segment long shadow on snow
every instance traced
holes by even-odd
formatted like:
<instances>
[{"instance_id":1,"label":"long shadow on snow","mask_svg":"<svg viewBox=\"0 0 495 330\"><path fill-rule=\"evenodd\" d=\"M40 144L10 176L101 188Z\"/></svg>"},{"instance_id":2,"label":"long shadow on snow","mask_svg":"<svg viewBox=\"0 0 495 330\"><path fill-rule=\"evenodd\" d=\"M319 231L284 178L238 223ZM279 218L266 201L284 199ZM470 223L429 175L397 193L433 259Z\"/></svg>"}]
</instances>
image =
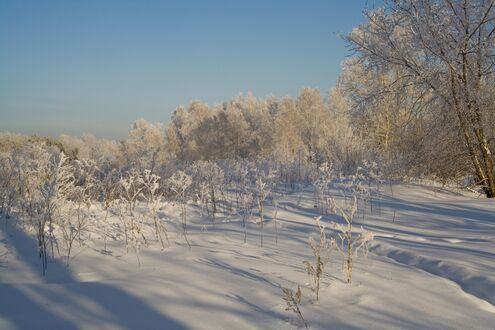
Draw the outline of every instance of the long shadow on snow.
<instances>
[{"instance_id":1,"label":"long shadow on snow","mask_svg":"<svg viewBox=\"0 0 495 330\"><path fill-rule=\"evenodd\" d=\"M449 225L463 229L468 229L473 227L473 226L482 228L477 224L495 225L495 213L490 211L472 207L464 206L458 204L441 202L432 202L430 203L414 202L407 201L389 196L382 198L380 202L382 207L387 207L393 210L394 209L401 211L407 211L450 217L459 218L470 222L464 226L460 224L455 224L449 223Z\"/></svg>"},{"instance_id":2,"label":"long shadow on snow","mask_svg":"<svg viewBox=\"0 0 495 330\"><path fill-rule=\"evenodd\" d=\"M52 302L59 304L63 303L65 314L78 314L84 319L90 319L97 324L101 322L112 323L124 329L155 329L159 328L168 329L186 329L183 325L156 310L140 299L116 287L107 284L92 282L79 282L65 266L62 262L56 259L50 259L48 266L46 278L42 278L41 267L36 267L36 262L32 262L37 256L37 244L35 240L22 231L11 227L8 234L3 225L0 229L8 239L12 251L19 256L34 273L39 273L43 283L39 284L0 284L0 316L18 329L25 329L34 323L38 328L57 329L71 329L80 328L79 324L64 318L49 310L47 306ZM87 309L88 301L97 308ZM48 285L51 283L62 283L58 286ZM81 298L86 303L81 303L77 298Z\"/></svg>"},{"instance_id":3,"label":"long shadow on snow","mask_svg":"<svg viewBox=\"0 0 495 330\"><path fill-rule=\"evenodd\" d=\"M252 280L252 281L265 283L275 287L280 288L280 285L273 282L264 277L260 276L248 271L234 266L222 261L209 258L204 259L197 260L200 263L218 269L223 269L230 272L235 275L240 276L244 278Z\"/></svg>"},{"instance_id":4,"label":"long shadow on snow","mask_svg":"<svg viewBox=\"0 0 495 330\"><path fill-rule=\"evenodd\" d=\"M391 234L404 235L412 237L423 238L433 241L437 243L442 241L447 243L446 239L452 238L453 233L452 235L445 234L446 229L448 226L443 223L445 227L438 228L443 231L436 235L432 234L428 234L417 230L422 228L417 228L411 227L410 223L395 223L403 226L407 226L411 230L401 229L397 227L391 227L387 226L385 222L375 222L372 220L366 222L363 226L364 227L371 230L375 232L376 236L383 238L387 237L379 234ZM464 237L460 236L458 237L454 237L463 241L476 244L483 243L483 244L491 242L489 239L480 238ZM441 226L442 222L441 220L436 220L439 222L439 226ZM358 222L357 225L361 226L361 223ZM427 231L427 228L423 229ZM489 234L489 231L485 232ZM477 231L473 235L478 233Z\"/></svg>"},{"instance_id":5,"label":"long shadow on snow","mask_svg":"<svg viewBox=\"0 0 495 330\"><path fill-rule=\"evenodd\" d=\"M77 325L56 315L56 314L49 310L49 307L36 301L31 297L21 291L30 291L22 286L20 286L2 283L0 286L0 293L2 297L0 300L0 318L7 322L15 329L28 329L33 326L33 320L36 320L37 327L49 329L66 329L68 330L77 329Z\"/></svg>"}]
</instances>

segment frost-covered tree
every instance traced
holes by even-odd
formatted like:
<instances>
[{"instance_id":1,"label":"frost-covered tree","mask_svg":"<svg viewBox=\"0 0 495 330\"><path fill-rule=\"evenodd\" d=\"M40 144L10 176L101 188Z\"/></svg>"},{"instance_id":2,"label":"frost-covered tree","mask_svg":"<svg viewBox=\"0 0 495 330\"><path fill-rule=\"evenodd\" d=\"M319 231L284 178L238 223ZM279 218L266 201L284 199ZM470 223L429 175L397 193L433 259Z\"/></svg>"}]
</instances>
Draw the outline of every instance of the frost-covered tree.
<instances>
[{"instance_id":1,"label":"frost-covered tree","mask_svg":"<svg viewBox=\"0 0 495 330\"><path fill-rule=\"evenodd\" d=\"M354 143L349 154L354 156L353 166L346 166L345 174L352 174L364 159L373 159L380 162L387 176L426 176L442 181L452 181L466 176L469 159L462 150L456 147L455 141L460 140L455 125L456 118L445 118L444 111L437 111L445 105L430 91L424 91L416 85L401 86L398 82L398 78L405 73L400 68L390 67L369 68L357 58L351 58L345 62L343 71L336 88L332 91L331 102L332 110L347 112L348 126L352 128L352 134L360 143ZM333 131L337 132L346 126L338 125ZM358 158L359 154L364 147L366 152ZM336 146L345 144L346 139L340 139L341 143Z\"/></svg>"},{"instance_id":2,"label":"frost-covered tree","mask_svg":"<svg viewBox=\"0 0 495 330\"><path fill-rule=\"evenodd\" d=\"M297 125L300 136L306 148L310 160L318 160L314 157L318 157L328 140L328 130L330 123L330 115L328 110L325 106L324 100L319 91L319 90L311 88L304 88L297 97L296 106L299 113L300 120L297 121Z\"/></svg>"},{"instance_id":3,"label":"frost-covered tree","mask_svg":"<svg viewBox=\"0 0 495 330\"><path fill-rule=\"evenodd\" d=\"M63 134L56 140L61 144L62 149L67 156L72 159L83 160L92 160L96 162L101 170L105 171L122 166L128 162L127 156L123 154L126 144L123 145L114 140L98 139L91 134L83 134L81 138Z\"/></svg>"},{"instance_id":4,"label":"frost-covered tree","mask_svg":"<svg viewBox=\"0 0 495 330\"><path fill-rule=\"evenodd\" d=\"M197 130L199 130L201 126L211 115L208 106L202 102L193 100L187 109L180 107L176 109L172 115L171 121L166 130L169 152L181 160L193 160L202 159L198 154L198 143L202 142L197 140Z\"/></svg>"},{"instance_id":5,"label":"frost-covered tree","mask_svg":"<svg viewBox=\"0 0 495 330\"><path fill-rule=\"evenodd\" d=\"M243 121L233 127L244 133L239 138L242 144L247 144L248 149L243 151L242 156L246 158L253 158L261 156L267 156L270 154L274 136L273 123L274 114L270 106L273 106L274 99L264 100L259 100L250 93L245 96L241 95L235 98L227 105L228 109L235 109L241 113Z\"/></svg>"},{"instance_id":6,"label":"frost-covered tree","mask_svg":"<svg viewBox=\"0 0 495 330\"><path fill-rule=\"evenodd\" d=\"M350 117L352 105L346 92L339 82L336 87L331 90L329 94L329 101L330 123L328 129L329 136L327 144L323 148L326 162L331 163L342 172L345 174L353 173L358 165L368 154L365 150L364 143L365 139L355 132L357 131L361 132L361 128L355 129L353 128L354 119Z\"/></svg>"},{"instance_id":7,"label":"frost-covered tree","mask_svg":"<svg viewBox=\"0 0 495 330\"><path fill-rule=\"evenodd\" d=\"M152 174L156 171L156 167L164 162L166 158L165 141L166 143L165 132L161 123L152 124L143 119L139 119L134 122L128 136L127 140L123 141L122 147L126 158L132 167L141 171L146 169L150 169Z\"/></svg>"},{"instance_id":8,"label":"frost-covered tree","mask_svg":"<svg viewBox=\"0 0 495 330\"><path fill-rule=\"evenodd\" d=\"M473 173L487 197L495 197L495 180L493 146L490 142L491 129L488 125L493 109L488 90L494 81L495 51L495 9L493 1L477 0L448 0L444 1L428 0L399 0L387 2L383 8L367 13L367 23L353 30L347 38L349 43L362 63L370 70L378 68L396 68L401 73L392 84L406 87L413 85L422 93L430 93L444 104L436 109L443 113L445 119L455 119L459 138L470 159Z\"/></svg>"},{"instance_id":9,"label":"frost-covered tree","mask_svg":"<svg viewBox=\"0 0 495 330\"><path fill-rule=\"evenodd\" d=\"M293 99L286 97L280 103L279 109L274 118L274 129L276 133L274 135L273 152L276 156L279 159L286 162L292 160L299 159L303 154L303 157L307 157L307 151L303 140L301 136L298 132L299 121L303 119L300 117L296 107L296 103Z\"/></svg>"}]
</instances>

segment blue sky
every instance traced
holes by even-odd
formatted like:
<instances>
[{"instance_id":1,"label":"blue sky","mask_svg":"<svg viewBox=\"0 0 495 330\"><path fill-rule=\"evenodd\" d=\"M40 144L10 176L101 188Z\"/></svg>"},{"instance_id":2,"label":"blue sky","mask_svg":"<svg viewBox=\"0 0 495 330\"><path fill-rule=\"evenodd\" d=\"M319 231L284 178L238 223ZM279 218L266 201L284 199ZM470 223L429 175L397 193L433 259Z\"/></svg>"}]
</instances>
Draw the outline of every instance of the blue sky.
<instances>
[{"instance_id":1,"label":"blue sky","mask_svg":"<svg viewBox=\"0 0 495 330\"><path fill-rule=\"evenodd\" d=\"M0 0L0 131L6 131L56 136L62 133L79 135L87 131L99 137L120 138L126 136L130 124L138 118L166 123L176 107L198 98L213 106L250 90L256 97L296 95L302 86L319 87L325 94L334 84L340 71L340 64L348 53L339 35L348 33L354 26L363 22L362 9L373 7L373 0L355 0L349 1L327 0L318 1L306 0L232 0L162 1L112 0L54 1Z\"/></svg>"}]
</instances>

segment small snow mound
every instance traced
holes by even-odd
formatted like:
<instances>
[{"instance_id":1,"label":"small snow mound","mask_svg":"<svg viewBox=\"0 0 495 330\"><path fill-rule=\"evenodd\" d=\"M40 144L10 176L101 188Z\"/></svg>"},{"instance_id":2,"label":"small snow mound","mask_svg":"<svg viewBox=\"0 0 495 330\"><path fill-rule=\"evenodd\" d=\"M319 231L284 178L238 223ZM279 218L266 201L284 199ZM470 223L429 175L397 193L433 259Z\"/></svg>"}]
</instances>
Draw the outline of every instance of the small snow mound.
<instances>
[{"instance_id":1,"label":"small snow mound","mask_svg":"<svg viewBox=\"0 0 495 330\"><path fill-rule=\"evenodd\" d=\"M495 281L484 276L474 274L468 269L450 262L432 259L382 243L376 243L368 249L369 251L380 256L384 256L394 260L399 263L414 267L435 275L439 276L454 282L460 286L464 292L468 293L491 304L493 308L490 309L495 312Z\"/></svg>"}]
</instances>

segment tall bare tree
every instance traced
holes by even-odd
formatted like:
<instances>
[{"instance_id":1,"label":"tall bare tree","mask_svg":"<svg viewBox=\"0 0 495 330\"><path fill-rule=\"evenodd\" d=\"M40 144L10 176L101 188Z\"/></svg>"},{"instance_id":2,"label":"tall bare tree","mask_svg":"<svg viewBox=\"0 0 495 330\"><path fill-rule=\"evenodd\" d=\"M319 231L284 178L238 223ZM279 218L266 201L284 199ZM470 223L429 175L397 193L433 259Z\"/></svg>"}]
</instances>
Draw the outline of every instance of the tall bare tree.
<instances>
[{"instance_id":1,"label":"tall bare tree","mask_svg":"<svg viewBox=\"0 0 495 330\"><path fill-rule=\"evenodd\" d=\"M495 0L394 0L388 2L380 9L367 13L367 22L353 31L346 39L363 64L372 69L379 67L400 68L403 74L390 84L406 87L413 85L431 93L442 101L443 105L439 110L444 112L446 122L455 118L459 132L471 161L474 174L487 197L495 198L495 180L492 137L493 131L489 125L494 111L488 91L494 82L495 64Z\"/></svg>"}]
</instances>

